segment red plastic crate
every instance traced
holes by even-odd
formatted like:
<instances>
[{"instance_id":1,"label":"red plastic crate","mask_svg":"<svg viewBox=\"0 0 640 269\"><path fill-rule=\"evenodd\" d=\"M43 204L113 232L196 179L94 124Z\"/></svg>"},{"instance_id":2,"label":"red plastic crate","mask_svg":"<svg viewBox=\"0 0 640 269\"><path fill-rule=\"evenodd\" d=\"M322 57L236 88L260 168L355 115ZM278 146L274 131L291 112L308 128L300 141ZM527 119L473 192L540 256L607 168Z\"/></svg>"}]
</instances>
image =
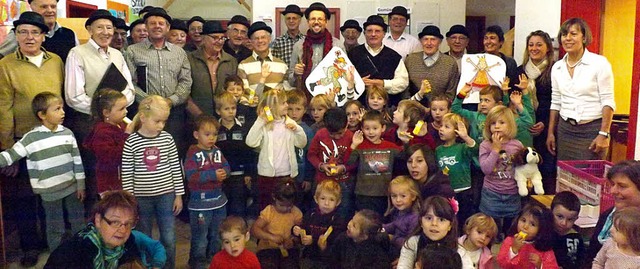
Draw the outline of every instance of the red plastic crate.
<instances>
[{"instance_id":1,"label":"red plastic crate","mask_svg":"<svg viewBox=\"0 0 640 269\"><path fill-rule=\"evenodd\" d=\"M606 178L606 174L613 165L611 162L600 160L579 160L577 161L558 161L556 192L565 191L570 191L577 195L582 201L594 206L599 204L601 213L614 206L615 201L610 192L610 184Z\"/></svg>"}]
</instances>

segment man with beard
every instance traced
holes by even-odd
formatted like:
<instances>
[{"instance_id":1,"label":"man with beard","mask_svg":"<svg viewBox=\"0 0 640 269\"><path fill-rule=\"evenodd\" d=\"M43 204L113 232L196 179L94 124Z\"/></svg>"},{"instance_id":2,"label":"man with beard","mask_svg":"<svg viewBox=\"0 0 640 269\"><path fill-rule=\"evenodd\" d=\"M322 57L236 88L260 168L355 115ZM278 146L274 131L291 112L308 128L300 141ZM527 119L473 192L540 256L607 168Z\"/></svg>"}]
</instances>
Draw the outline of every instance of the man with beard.
<instances>
[{"instance_id":1,"label":"man with beard","mask_svg":"<svg viewBox=\"0 0 640 269\"><path fill-rule=\"evenodd\" d=\"M309 27L304 39L299 41L294 44L293 50L289 66L288 77L290 85L304 85L304 82L311 72L329 52L335 46L339 47L344 50L343 44L326 29L327 22L331 16L330 12L323 3L315 2L308 7L305 11L305 16L307 20ZM307 90L303 90L310 101L311 95Z\"/></svg>"},{"instance_id":2,"label":"man with beard","mask_svg":"<svg viewBox=\"0 0 640 269\"><path fill-rule=\"evenodd\" d=\"M250 24L247 18L243 16L239 15L235 15L230 20L227 25L227 41L224 43L223 50L234 57L239 62L252 55L251 54L251 50L244 46L244 44L247 39L247 32Z\"/></svg>"},{"instance_id":3,"label":"man with beard","mask_svg":"<svg viewBox=\"0 0 640 269\"><path fill-rule=\"evenodd\" d=\"M390 107L395 106L403 99L408 83L408 77L407 70L401 56L393 50L383 45L383 40L387 27L382 17L378 15L371 15L364 24L366 43L356 47L350 51L348 55L358 72L362 77L365 86L369 87L376 86L381 89L385 89L389 95L389 100L387 105ZM360 99L363 104L366 100L366 94L363 94Z\"/></svg>"},{"instance_id":4,"label":"man with beard","mask_svg":"<svg viewBox=\"0 0 640 269\"><path fill-rule=\"evenodd\" d=\"M420 51L421 47L420 41L415 37L404 32L410 17L406 8L402 6L395 6L388 15L390 28L390 32L386 34L383 43L386 46L394 50L401 55L403 60L405 59L408 54L415 52Z\"/></svg>"},{"instance_id":5,"label":"man with beard","mask_svg":"<svg viewBox=\"0 0 640 269\"><path fill-rule=\"evenodd\" d=\"M345 21L344 25L340 27L341 34L345 40L344 42L344 46L347 52L359 45L358 40L362 32L362 29L357 21L350 19Z\"/></svg>"},{"instance_id":6,"label":"man with beard","mask_svg":"<svg viewBox=\"0 0 640 269\"><path fill-rule=\"evenodd\" d=\"M301 20L303 14L300 9L300 7L294 4L291 4L286 7L282 14L283 14L287 28L287 32L283 35L275 39L272 44L272 52L273 56L282 59L289 67L292 51L293 45L302 38L304 37L299 28Z\"/></svg>"}]
</instances>

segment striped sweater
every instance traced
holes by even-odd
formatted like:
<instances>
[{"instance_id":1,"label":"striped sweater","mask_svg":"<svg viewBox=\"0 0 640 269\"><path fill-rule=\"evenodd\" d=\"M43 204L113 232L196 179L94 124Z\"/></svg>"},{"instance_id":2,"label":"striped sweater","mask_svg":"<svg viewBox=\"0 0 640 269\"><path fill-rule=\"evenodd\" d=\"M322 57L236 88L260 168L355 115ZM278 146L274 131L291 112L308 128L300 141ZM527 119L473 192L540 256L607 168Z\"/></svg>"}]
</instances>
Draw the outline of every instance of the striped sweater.
<instances>
[{"instance_id":1,"label":"striped sweater","mask_svg":"<svg viewBox=\"0 0 640 269\"><path fill-rule=\"evenodd\" d=\"M243 81L245 90L246 89L250 88L257 92L255 94L260 97L262 96L262 90L257 88L261 77L262 65L261 61L258 60L259 57L254 51L252 56L245 59L238 64L238 75ZM263 85L273 88L283 85L288 67L281 59L275 57L269 53L265 60L269 66L270 73Z\"/></svg>"},{"instance_id":2,"label":"striped sweater","mask_svg":"<svg viewBox=\"0 0 640 269\"><path fill-rule=\"evenodd\" d=\"M22 139L15 143L12 148L0 153L0 167L8 166L21 159L27 157L27 166L31 185L35 194L40 194L43 200L48 201L52 201L60 199L67 196L76 191L85 189L85 176L76 140L71 130L59 125L54 132L42 125L33 129L24 135Z\"/></svg>"},{"instance_id":3,"label":"striped sweater","mask_svg":"<svg viewBox=\"0 0 640 269\"><path fill-rule=\"evenodd\" d=\"M136 132L130 135L127 139L124 146L122 156L121 176L123 189L139 197L145 197L156 196L173 192L177 195L185 194L182 171L175 143L171 135L163 130L157 137L145 137Z\"/></svg>"}]
</instances>

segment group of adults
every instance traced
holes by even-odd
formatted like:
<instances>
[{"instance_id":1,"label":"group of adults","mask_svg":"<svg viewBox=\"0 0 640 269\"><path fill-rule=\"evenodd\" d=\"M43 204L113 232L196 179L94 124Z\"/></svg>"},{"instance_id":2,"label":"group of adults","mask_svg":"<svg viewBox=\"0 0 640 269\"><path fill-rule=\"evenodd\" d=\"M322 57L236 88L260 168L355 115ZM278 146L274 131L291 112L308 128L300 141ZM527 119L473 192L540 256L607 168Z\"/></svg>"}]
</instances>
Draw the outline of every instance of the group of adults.
<instances>
[{"instance_id":1,"label":"group of adults","mask_svg":"<svg viewBox=\"0 0 640 269\"><path fill-rule=\"evenodd\" d=\"M215 114L213 96L223 91L223 82L230 75L240 75L246 88L258 89L260 84L272 87L304 88L304 80L334 46L346 51L367 86L376 86L387 90L392 105L417 93L424 80L428 80L433 90L421 97L425 104L435 94L444 94L453 99L460 76L461 59L469 42L469 31L462 25L453 25L444 37L436 25L428 25L415 37L405 32L410 16L406 8L399 6L393 8L388 19L389 25L378 15L369 16L362 27L354 20L346 20L340 29L345 42L335 38L326 28L332 13L321 3L313 3L303 11L296 5L288 5L283 12L287 31L272 42L272 29L262 21L251 23L245 16L234 15L224 28L219 21L207 21L197 15L186 22L173 20L163 8L145 7L140 14L142 18L128 25L105 10L96 10L84 24L91 37L86 44L80 45L73 31L56 23L57 0L28 0L32 10L22 13L0 48L0 149L6 150L38 123L31 111L31 101L36 94L46 90L64 96L68 108L65 125L74 131L80 142L91 128L90 101L99 86L106 71L113 66L121 73L126 84L121 90L130 105L151 94L162 95L173 107L165 130L173 135L180 152L184 153L189 142L185 129L186 118L204 113ZM518 67L513 59L501 53L500 49L504 42L504 33L499 26L487 27L483 42L485 53L497 55L505 61L510 82L516 85L520 72L527 75L530 95L534 96L537 122L530 130L535 136L535 148L546 158L542 170L548 190L555 190L555 159L600 159L607 153L611 120L615 107L611 66L605 58L586 49L592 38L588 25L582 19L574 18L563 23L557 37L567 55L555 62L550 35L540 30L528 35L523 64ZM30 189L25 161L1 170L4 176L17 180L2 180L3 188L17 199L10 199L10 215L17 219L24 265L36 263L38 252L48 245L37 231L37 198ZM422 183L426 192L442 186L430 172L436 171L433 160L425 159L429 154L422 152L425 166L409 167L412 177ZM299 30L303 15L310 29L305 34ZM639 174L629 174L637 195ZM107 210L96 215L94 227L109 214ZM88 176L88 197L97 197L91 181ZM449 52L443 54L439 48L446 36ZM85 164L91 165L90 155L81 148ZM168 265L173 267L175 253L168 252ZM364 30L366 44L358 44L358 38ZM259 75L266 69L269 74L266 79ZM87 209L97 201L86 201Z\"/></svg>"}]
</instances>

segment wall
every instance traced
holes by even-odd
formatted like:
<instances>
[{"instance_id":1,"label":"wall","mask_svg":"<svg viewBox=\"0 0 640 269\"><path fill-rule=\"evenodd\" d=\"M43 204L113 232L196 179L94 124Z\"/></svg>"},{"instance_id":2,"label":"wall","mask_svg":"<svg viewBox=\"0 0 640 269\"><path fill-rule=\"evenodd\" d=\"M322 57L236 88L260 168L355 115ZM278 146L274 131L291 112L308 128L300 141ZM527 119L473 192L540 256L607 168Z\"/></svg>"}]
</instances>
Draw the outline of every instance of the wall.
<instances>
[{"instance_id":1,"label":"wall","mask_svg":"<svg viewBox=\"0 0 640 269\"><path fill-rule=\"evenodd\" d=\"M198 15L206 19L227 20L236 15L242 15L250 18L252 14L235 0L188 0L188 5L185 0L177 0L167 9L168 13L175 18L188 19L193 16ZM168 0L146 0L146 5L157 6L163 6ZM263 2L267 3L272 1L262 0L257 0L254 2ZM251 5L251 1L248 1Z\"/></svg>"},{"instance_id":2,"label":"wall","mask_svg":"<svg viewBox=\"0 0 640 269\"><path fill-rule=\"evenodd\" d=\"M527 47L526 38L531 32L538 30L542 30L548 33L554 40L560 28L561 4L561 0L538 0L534 1L528 0L515 0L515 17L516 15L515 28L516 28L515 35L514 58L519 65L522 64L524 51Z\"/></svg>"},{"instance_id":3,"label":"wall","mask_svg":"<svg viewBox=\"0 0 640 269\"><path fill-rule=\"evenodd\" d=\"M486 26L497 25L501 26L505 33L510 29L510 17L515 15L515 0L493 0L489 1L485 0L466 0L466 16L486 16ZM533 1L530 2L540 2L539 0Z\"/></svg>"},{"instance_id":4,"label":"wall","mask_svg":"<svg viewBox=\"0 0 640 269\"><path fill-rule=\"evenodd\" d=\"M634 47L635 20L636 18L635 9L631 8L636 6L636 0L607 0L605 3L603 19L603 35L601 41L601 53L608 59L612 66L615 86L616 114L628 114L630 109L631 83Z\"/></svg>"},{"instance_id":5,"label":"wall","mask_svg":"<svg viewBox=\"0 0 640 269\"><path fill-rule=\"evenodd\" d=\"M330 8L340 8L341 12L340 24L342 25L345 20L355 17L360 17L365 18L375 13L377 7L392 7L398 5L404 5L412 8L412 13L428 12L420 9L433 6L438 6L439 10L439 17L432 20L437 23L440 28L443 35L453 24L464 24L465 20L465 12L466 0L417 0L413 1L407 0L397 0L393 1L387 0L352 0L348 1L342 0L324 0L323 3ZM287 0L281 0L265 1L262 0L253 2L253 16L252 21L259 20L264 17L270 17L275 20L275 7L285 7L293 1ZM303 8L318 0L300 0L294 2ZM441 48L442 51L448 51L447 43L443 41ZM417 32L412 34L417 36ZM305 19L302 24L306 23ZM361 7L366 6L366 8Z\"/></svg>"}]
</instances>

